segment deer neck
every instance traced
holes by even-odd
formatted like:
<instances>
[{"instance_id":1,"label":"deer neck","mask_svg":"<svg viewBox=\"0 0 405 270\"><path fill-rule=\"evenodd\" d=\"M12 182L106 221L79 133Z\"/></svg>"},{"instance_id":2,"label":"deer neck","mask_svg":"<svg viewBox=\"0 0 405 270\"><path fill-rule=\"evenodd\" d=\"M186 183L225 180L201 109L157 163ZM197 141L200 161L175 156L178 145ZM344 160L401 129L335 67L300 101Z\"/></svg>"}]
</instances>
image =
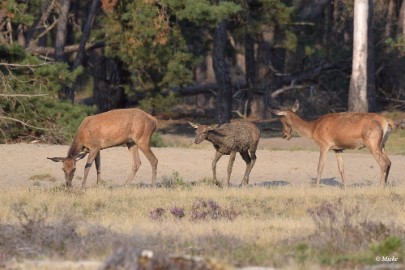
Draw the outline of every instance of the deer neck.
<instances>
[{"instance_id":1,"label":"deer neck","mask_svg":"<svg viewBox=\"0 0 405 270\"><path fill-rule=\"evenodd\" d=\"M78 143L77 138L77 136L76 136L73 141L68 151L67 157L70 158L74 158L78 156L81 151L82 151L83 147L82 145Z\"/></svg>"},{"instance_id":2,"label":"deer neck","mask_svg":"<svg viewBox=\"0 0 405 270\"><path fill-rule=\"evenodd\" d=\"M312 135L314 126L314 122L304 120L297 115L295 114L294 114L290 116L291 128L297 132L302 136L309 137L307 138L312 138Z\"/></svg>"},{"instance_id":3,"label":"deer neck","mask_svg":"<svg viewBox=\"0 0 405 270\"><path fill-rule=\"evenodd\" d=\"M214 144L215 145L220 145L221 143L221 138L215 134L217 132L213 131L209 131L207 134L207 136L206 140L207 140Z\"/></svg>"}]
</instances>

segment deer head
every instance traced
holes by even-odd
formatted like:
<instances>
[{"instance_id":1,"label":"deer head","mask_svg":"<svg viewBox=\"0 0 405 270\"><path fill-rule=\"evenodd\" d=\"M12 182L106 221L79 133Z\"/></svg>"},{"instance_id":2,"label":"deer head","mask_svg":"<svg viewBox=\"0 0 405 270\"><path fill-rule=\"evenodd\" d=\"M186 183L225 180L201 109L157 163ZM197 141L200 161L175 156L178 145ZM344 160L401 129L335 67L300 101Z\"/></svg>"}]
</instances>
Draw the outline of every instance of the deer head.
<instances>
[{"instance_id":1,"label":"deer head","mask_svg":"<svg viewBox=\"0 0 405 270\"><path fill-rule=\"evenodd\" d=\"M291 139L293 130L291 126L291 119L290 117L291 113L295 113L299 108L299 102L297 99L291 109L278 109L270 110L273 114L277 115L282 116L280 120L282 122L283 128L282 137L287 140Z\"/></svg>"},{"instance_id":2,"label":"deer head","mask_svg":"<svg viewBox=\"0 0 405 270\"><path fill-rule=\"evenodd\" d=\"M189 125L196 129L195 133L196 133L195 143L198 144L205 140L207 138L208 132L209 131L214 129L217 125L202 125L190 122L187 123L191 124Z\"/></svg>"},{"instance_id":3,"label":"deer head","mask_svg":"<svg viewBox=\"0 0 405 270\"><path fill-rule=\"evenodd\" d=\"M57 157L47 158L55 162L62 162L63 166L62 170L64 171L65 177L65 182L67 187L69 187L72 185L72 181L75 173L76 167L76 161L77 161L83 158L87 155L87 152L82 152L84 153L81 153L77 156L73 158L74 157Z\"/></svg>"}]
</instances>

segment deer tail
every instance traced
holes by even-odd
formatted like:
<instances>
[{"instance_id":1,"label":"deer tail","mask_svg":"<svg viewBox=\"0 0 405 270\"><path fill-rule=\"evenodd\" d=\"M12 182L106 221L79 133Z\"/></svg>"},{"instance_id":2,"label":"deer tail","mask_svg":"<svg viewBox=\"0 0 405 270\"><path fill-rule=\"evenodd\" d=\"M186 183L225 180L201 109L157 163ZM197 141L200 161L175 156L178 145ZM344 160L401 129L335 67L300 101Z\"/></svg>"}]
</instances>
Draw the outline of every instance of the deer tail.
<instances>
[{"instance_id":1,"label":"deer tail","mask_svg":"<svg viewBox=\"0 0 405 270\"><path fill-rule=\"evenodd\" d=\"M392 119L386 118L386 122L387 121L389 126L391 130L395 130L398 125L398 124L393 121Z\"/></svg>"},{"instance_id":2,"label":"deer tail","mask_svg":"<svg viewBox=\"0 0 405 270\"><path fill-rule=\"evenodd\" d=\"M395 129L396 126L393 120L384 117L385 121L386 119L386 124L384 128L383 129L383 137L381 143L381 147L384 148L389 135L391 131Z\"/></svg>"}]
</instances>

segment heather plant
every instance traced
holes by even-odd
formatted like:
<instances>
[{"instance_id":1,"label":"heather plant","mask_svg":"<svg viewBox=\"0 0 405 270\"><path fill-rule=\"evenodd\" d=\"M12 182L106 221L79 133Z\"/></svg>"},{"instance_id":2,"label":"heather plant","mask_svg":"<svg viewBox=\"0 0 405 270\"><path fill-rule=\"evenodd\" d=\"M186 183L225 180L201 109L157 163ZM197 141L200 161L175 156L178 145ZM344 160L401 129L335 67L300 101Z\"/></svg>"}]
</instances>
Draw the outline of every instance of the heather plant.
<instances>
[{"instance_id":1,"label":"heather plant","mask_svg":"<svg viewBox=\"0 0 405 270\"><path fill-rule=\"evenodd\" d=\"M177 207L173 207L170 211L170 212L174 217L178 219L182 219L185 215L184 208Z\"/></svg>"},{"instance_id":2,"label":"heather plant","mask_svg":"<svg viewBox=\"0 0 405 270\"><path fill-rule=\"evenodd\" d=\"M236 210L232 209L223 209L216 201L209 199L210 200L198 199L193 203L191 211L191 221L200 221L213 220L224 219L232 221L240 214Z\"/></svg>"},{"instance_id":3,"label":"heather plant","mask_svg":"<svg viewBox=\"0 0 405 270\"><path fill-rule=\"evenodd\" d=\"M151 211L149 214L150 219L154 221L161 221L166 218L165 211L166 213L165 209L158 207Z\"/></svg>"},{"instance_id":4,"label":"heather plant","mask_svg":"<svg viewBox=\"0 0 405 270\"><path fill-rule=\"evenodd\" d=\"M403 235L404 231L398 228L393 224L388 225L380 221L374 221L363 215L360 205L356 205L352 208L345 205L342 199L339 199L337 203L324 202L319 206L309 209L308 213L311 217L315 225L316 229L314 234L310 236L311 241L315 246L331 251L347 252L349 250L355 250L367 246L371 243L382 241L393 235Z\"/></svg>"}]
</instances>

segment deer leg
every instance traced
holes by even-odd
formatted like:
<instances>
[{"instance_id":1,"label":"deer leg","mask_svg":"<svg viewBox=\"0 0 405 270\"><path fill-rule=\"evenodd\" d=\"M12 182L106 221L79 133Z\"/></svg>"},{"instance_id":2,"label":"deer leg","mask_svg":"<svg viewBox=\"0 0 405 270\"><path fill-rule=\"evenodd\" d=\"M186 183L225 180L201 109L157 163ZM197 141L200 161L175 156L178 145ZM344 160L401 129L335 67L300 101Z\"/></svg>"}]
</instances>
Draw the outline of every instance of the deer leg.
<instances>
[{"instance_id":1,"label":"deer leg","mask_svg":"<svg viewBox=\"0 0 405 270\"><path fill-rule=\"evenodd\" d=\"M387 185L387 181L391 165L391 162L388 157L385 153L378 149L377 151L373 151L371 152L375 159L379 165L381 170L380 185L381 187L383 184Z\"/></svg>"},{"instance_id":2,"label":"deer leg","mask_svg":"<svg viewBox=\"0 0 405 270\"><path fill-rule=\"evenodd\" d=\"M142 142L138 142L138 144L137 144L139 148L143 153L146 157L150 163L152 168L152 187L155 187L156 185L157 168L158 160L152 151L150 147L150 143L144 144Z\"/></svg>"},{"instance_id":3,"label":"deer leg","mask_svg":"<svg viewBox=\"0 0 405 270\"><path fill-rule=\"evenodd\" d=\"M249 175L248 173L249 176L252 169L255 164L257 158L256 153L256 147L254 150L250 150L251 163L249 171Z\"/></svg>"},{"instance_id":4,"label":"deer leg","mask_svg":"<svg viewBox=\"0 0 405 270\"><path fill-rule=\"evenodd\" d=\"M240 186L244 185L248 185L250 170L251 172L253 162L252 161L251 157L249 155L248 151L243 151L245 152L240 152L241 155L246 164L246 167L244 177L240 185Z\"/></svg>"},{"instance_id":5,"label":"deer leg","mask_svg":"<svg viewBox=\"0 0 405 270\"><path fill-rule=\"evenodd\" d=\"M367 139L365 140L365 144L379 165L381 170L380 183L381 187L384 183L386 186L391 164L391 162L386 154L382 144L383 137L382 130L380 129L376 129L366 135L368 135Z\"/></svg>"},{"instance_id":6,"label":"deer leg","mask_svg":"<svg viewBox=\"0 0 405 270\"><path fill-rule=\"evenodd\" d=\"M96 168L97 174L97 185L99 184L101 176L101 160L100 160L101 158L100 151L99 151L96 156L95 161Z\"/></svg>"},{"instance_id":7,"label":"deer leg","mask_svg":"<svg viewBox=\"0 0 405 270\"><path fill-rule=\"evenodd\" d=\"M328 148L321 148L320 153L319 161L318 163L317 174L316 187L319 187L319 185L322 173L326 158L326 154L328 150Z\"/></svg>"},{"instance_id":8,"label":"deer leg","mask_svg":"<svg viewBox=\"0 0 405 270\"><path fill-rule=\"evenodd\" d=\"M344 172L343 160L342 155L343 151L341 150L335 150L335 152L338 164L338 168L342 178L343 186L344 190L346 188L346 184Z\"/></svg>"},{"instance_id":9,"label":"deer leg","mask_svg":"<svg viewBox=\"0 0 405 270\"><path fill-rule=\"evenodd\" d=\"M217 151L216 152L213 162L212 160L212 164L213 178L214 183L219 186L221 185L218 181L216 175L216 165L218 161L222 156L223 154L221 152Z\"/></svg>"},{"instance_id":10,"label":"deer leg","mask_svg":"<svg viewBox=\"0 0 405 270\"><path fill-rule=\"evenodd\" d=\"M230 178L232 171L233 165L235 160L236 154L236 152L231 152L228 165L227 172L228 172L227 179L227 185L229 188L230 184Z\"/></svg>"},{"instance_id":11,"label":"deer leg","mask_svg":"<svg viewBox=\"0 0 405 270\"><path fill-rule=\"evenodd\" d=\"M387 185L388 183L388 177L391 165L391 162L387 155L386 155L385 152L382 153L383 157L384 163L381 170L383 172L384 170L384 173L382 173L380 181L380 185L382 185L382 181L384 180L384 185Z\"/></svg>"},{"instance_id":12,"label":"deer leg","mask_svg":"<svg viewBox=\"0 0 405 270\"><path fill-rule=\"evenodd\" d=\"M84 176L82 182L82 188L84 188L86 184L86 181L88 174L93 162L98 154L99 154L99 149L97 149L89 152L88 158L86 164L85 163Z\"/></svg>"},{"instance_id":13,"label":"deer leg","mask_svg":"<svg viewBox=\"0 0 405 270\"><path fill-rule=\"evenodd\" d=\"M138 146L136 144L132 143L128 143L127 146L133 160L132 169L130 174L125 183L125 185L129 185L132 180L135 176L138 170L141 165L141 162L138 150Z\"/></svg>"}]
</instances>

